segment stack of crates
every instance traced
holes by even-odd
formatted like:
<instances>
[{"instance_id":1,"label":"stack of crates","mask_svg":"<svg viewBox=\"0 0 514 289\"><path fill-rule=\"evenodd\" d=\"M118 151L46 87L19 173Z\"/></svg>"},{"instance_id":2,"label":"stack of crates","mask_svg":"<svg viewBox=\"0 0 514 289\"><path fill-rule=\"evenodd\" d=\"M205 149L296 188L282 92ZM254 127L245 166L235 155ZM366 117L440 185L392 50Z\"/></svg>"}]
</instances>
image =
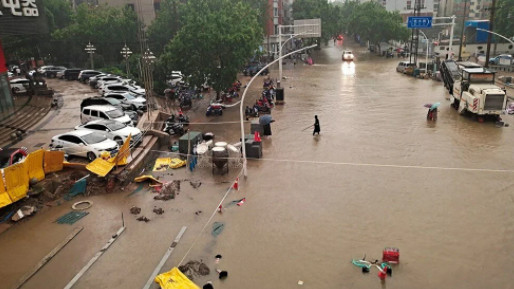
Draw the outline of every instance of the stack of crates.
<instances>
[{"instance_id":1,"label":"stack of crates","mask_svg":"<svg viewBox=\"0 0 514 289\"><path fill-rule=\"evenodd\" d=\"M394 264L398 264L399 262L399 248L387 247L383 249L383 257L382 261L384 262L388 262Z\"/></svg>"}]
</instances>

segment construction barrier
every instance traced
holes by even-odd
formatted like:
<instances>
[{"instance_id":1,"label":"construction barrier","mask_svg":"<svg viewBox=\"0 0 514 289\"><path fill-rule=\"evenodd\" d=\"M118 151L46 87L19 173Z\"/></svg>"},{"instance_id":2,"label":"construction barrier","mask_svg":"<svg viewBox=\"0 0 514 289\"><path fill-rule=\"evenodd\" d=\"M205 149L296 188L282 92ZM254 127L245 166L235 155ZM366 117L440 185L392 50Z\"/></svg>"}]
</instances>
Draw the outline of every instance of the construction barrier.
<instances>
[{"instance_id":1,"label":"construction barrier","mask_svg":"<svg viewBox=\"0 0 514 289\"><path fill-rule=\"evenodd\" d=\"M115 156L107 160L100 158L95 159L94 161L86 165L86 169L95 174L101 177L105 177L116 165L126 165L128 157L130 154L130 145L131 135L129 135Z\"/></svg>"},{"instance_id":2,"label":"construction barrier","mask_svg":"<svg viewBox=\"0 0 514 289\"><path fill-rule=\"evenodd\" d=\"M64 156L64 152L62 151L45 151L44 154L44 170L45 174L48 173L60 171L63 169Z\"/></svg>"},{"instance_id":3,"label":"construction barrier","mask_svg":"<svg viewBox=\"0 0 514 289\"><path fill-rule=\"evenodd\" d=\"M29 154L25 160L24 162L28 171L29 180L33 179L37 179L37 181L42 181L45 177L45 173L43 169L43 162L45 151L41 149L40 149Z\"/></svg>"},{"instance_id":4,"label":"construction barrier","mask_svg":"<svg viewBox=\"0 0 514 289\"><path fill-rule=\"evenodd\" d=\"M4 169L4 175L6 183L5 183L7 191L12 201L15 202L25 197L27 193L29 186L29 181L27 169L24 162L12 165Z\"/></svg>"},{"instance_id":5,"label":"construction barrier","mask_svg":"<svg viewBox=\"0 0 514 289\"><path fill-rule=\"evenodd\" d=\"M200 287L198 286L189 279L175 266L171 271L157 275L154 281L159 284L162 289L200 289Z\"/></svg>"},{"instance_id":6,"label":"construction barrier","mask_svg":"<svg viewBox=\"0 0 514 289\"><path fill-rule=\"evenodd\" d=\"M8 205L12 203L12 201L9 195L6 191L4 186L3 177L0 172L0 208L1 208Z\"/></svg>"},{"instance_id":7,"label":"construction barrier","mask_svg":"<svg viewBox=\"0 0 514 289\"><path fill-rule=\"evenodd\" d=\"M97 158L92 162L87 165L86 164L86 169L91 172L101 177L105 177L112 169L115 165L115 163L110 161L111 160L107 161L101 158Z\"/></svg>"}]
</instances>

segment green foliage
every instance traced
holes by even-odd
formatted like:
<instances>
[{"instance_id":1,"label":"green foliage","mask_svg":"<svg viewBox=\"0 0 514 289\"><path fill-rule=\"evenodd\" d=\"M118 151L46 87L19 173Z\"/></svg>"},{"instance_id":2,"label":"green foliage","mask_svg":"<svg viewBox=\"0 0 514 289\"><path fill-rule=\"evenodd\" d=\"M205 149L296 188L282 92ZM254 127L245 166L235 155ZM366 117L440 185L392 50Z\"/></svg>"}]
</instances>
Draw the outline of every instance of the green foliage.
<instances>
[{"instance_id":1,"label":"green foliage","mask_svg":"<svg viewBox=\"0 0 514 289\"><path fill-rule=\"evenodd\" d=\"M347 32L353 34L359 34L363 40L368 40L374 43L378 43L382 41L397 40L407 40L409 36L409 30L402 26L402 17L396 12L387 12L384 7L377 2L372 1L361 4L357 1L347 1L343 4L339 3L330 3L326 0L296 0L293 5L295 19L304 19L321 18L322 26L322 40L327 41L331 37L343 32ZM514 1L514 0L502 0L505 1Z\"/></svg>"},{"instance_id":2,"label":"green foliage","mask_svg":"<svg viewBox=\"0 0 514 289\"><path fill-rule=\"evenodd\" d=\"M181 0L163 0L161 4L159 12L156 18L148 28L147 32L150 48L155 54L159 55L162 51L164 47L177 33L181 26L180 16L185 5Z\"/></svg>"},{"instance_id":3,"label":"green foliage","mask_svg":"<svg viewBox=\"0 0 514 289\"><path fill-rule=\"evenodd\" d=\"M200 86L207 79L215 90L219 92L229 87L236 78L237 74L247 60L254 54L262 40L262 27L258 22L258 12L246 3L238 0L190 0L185 7L183 18L183 26L166 48L160 59L166 71L180 70L183 74L188 76L188 81L191 85Z\"/></svg>"},{"instance_id":4,"label":"green foliage","mask_svg":"<svg viewBox=\"0 0 514 289\"><path fill-rule=\"evenodd\" d=\"M514 36L514 0L497 0L495 8L495 19L493 27L494 31L495 32L510 38ZM503 40L500 41L503 42Z\"/></svg>"}]
</instances>

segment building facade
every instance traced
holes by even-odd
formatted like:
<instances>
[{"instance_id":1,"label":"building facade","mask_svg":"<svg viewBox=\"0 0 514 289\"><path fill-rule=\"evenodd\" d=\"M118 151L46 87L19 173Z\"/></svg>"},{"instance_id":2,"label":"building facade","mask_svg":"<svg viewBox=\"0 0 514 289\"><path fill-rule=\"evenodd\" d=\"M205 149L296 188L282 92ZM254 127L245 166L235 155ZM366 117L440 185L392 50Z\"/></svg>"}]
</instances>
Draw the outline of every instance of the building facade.
<instances>
[{"instance_id":1,"label":"building facade","mask_svg":"<svg viewBox=\"0 0 514 289\"><path fill-rule=\"evenodd\" d=\"M402 17L403 21L406 22L409 16L414 16L414 9L416 5L419 5L420 11L418 16L433 16L438 13L434 11L434 0L385 0L385 7L387 11L398 11ZM437 6L439 8L439 1Z\"/></svg>"}]
</instances>

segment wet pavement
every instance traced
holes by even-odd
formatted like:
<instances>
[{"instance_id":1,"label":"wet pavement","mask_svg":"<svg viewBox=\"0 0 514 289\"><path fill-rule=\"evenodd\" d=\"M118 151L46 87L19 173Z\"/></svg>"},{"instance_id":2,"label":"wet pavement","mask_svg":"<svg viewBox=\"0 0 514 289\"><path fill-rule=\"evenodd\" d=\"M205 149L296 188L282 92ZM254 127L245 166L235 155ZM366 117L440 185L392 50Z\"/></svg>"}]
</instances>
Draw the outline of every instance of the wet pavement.
<instances>
[{"instance_id":1,"label":"wet pavement","mask_svg":"<svg viewBox=\"0 0 514 289\"><path fill-rule=\"evenodd\" d=\"M341 63L342 47L330 46L314 54L315 66L284 64L285 105L273 109L272 137L263 138L264 159L250 161L247 180L240 179L240 191L228 193L222 214L215 213L216 207L239 171L234 167L226 176L213 176L209 168L199 168L192 174L182 169L164 179L199 179L204 183L196 190L184 181L179 197L166 202L154 201L151 193L143 191L131 195L134 185L122 192L88 198L94 202L89 214L73 226L51 223L69 210L69 203L48 210L0 235L0 278L4 284L12 284L44 256L76 226L85 226L84 230L46 266L22 288L62 288L121 226L121 211L128 229L73 288L141 288L183 225L189 227L164 268L170 268L188 260L202 260L211 268L211 275L194 279L199 286L212 279L215 288L294 288L301 279L305 288L482 288L487 287L512 288L510 262L514 256L514 207L512 158L513 152L514 126L499 128L492 122L480 123L451 109L442 83L412 78L395 72L398 59L386 59L368 54L365 48L349 45L357 57L353 63ZM378 278L376 268L366 275L351 264L352 258L380 259L383 247L394 246L400 249L400 265L393 267L393 276L383 283ZM238 124L213 125L209 127L229 143L239 141ZM218 118L199 117L198 122L230 122L238 118L238 111L233 107ZM437 122L427 122L425 103L441 102ZM132 205L138 205L151 222L137 222L129 210ZM311 129L303 129L314 123L314 114L319 116L322 135L313 137ZM212 222L222 222L226 227L216 238L211 233ZM259 80L251 89L247 103L253 103L261 84ZM215 268L229 271L227 280L217 280ZM156 205L164 209L164 215L156 215L150 211ZM247 200L242 206L228 204L243 197ZM224 256L217 265L213 260L216 254ZM504 116L504 121L514 124L512 116Z\"/></svg>"}]
</instances>

